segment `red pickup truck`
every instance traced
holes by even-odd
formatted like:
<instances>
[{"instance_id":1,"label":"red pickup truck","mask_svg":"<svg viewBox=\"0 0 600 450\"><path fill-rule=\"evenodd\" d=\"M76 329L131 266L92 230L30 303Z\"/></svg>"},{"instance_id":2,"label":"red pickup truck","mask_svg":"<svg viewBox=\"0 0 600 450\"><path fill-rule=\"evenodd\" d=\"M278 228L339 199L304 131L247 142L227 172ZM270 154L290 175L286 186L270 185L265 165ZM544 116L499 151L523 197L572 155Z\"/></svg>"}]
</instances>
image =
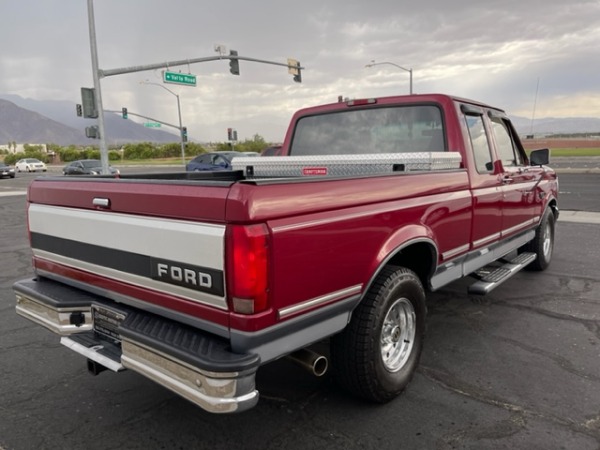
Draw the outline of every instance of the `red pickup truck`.
<instances>
[{"instance_id":1,"label":"red pickup truck","mask_svg":"<svg viewBox=\"0 0 600 450\"><path fill-rule=\"evenodd\" d=\"M15 283L17 313L59 334L63 344L86 358L90 372L134 370L211 412L243 411L258 403L255 375L260 366L288 355L305 362L317 375L326 371L329 356L335 377L350 393L375 402L388 402L405 388L417 367L423 343L426 320L426 294L464 276L473 277L470 294L485 294L522 269L543 270L549 265L553 250L555 223L558 217L556 173L547 167L549 154L546 148L526 154L510 121L502 110L474 101L436 94L345 101L301 110L294 114L279 157L236 158L232 172L154 174L89 177L41 177L31 183L28 194L28 226L36 277ZM329 351L317 355L306 348L329 342Z\"/></svg>"}]
</instances>

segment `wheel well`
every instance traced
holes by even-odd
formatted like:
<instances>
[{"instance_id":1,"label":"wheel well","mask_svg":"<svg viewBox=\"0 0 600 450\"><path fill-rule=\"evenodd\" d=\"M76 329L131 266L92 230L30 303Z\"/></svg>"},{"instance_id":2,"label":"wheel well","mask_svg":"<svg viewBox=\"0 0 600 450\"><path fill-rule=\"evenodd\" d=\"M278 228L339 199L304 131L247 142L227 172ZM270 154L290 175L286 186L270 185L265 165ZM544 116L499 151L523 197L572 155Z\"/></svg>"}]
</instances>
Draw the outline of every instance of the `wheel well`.
<instances>
[{"instance_id":1,"label":"wheel well","mask_svg":"<svg viewBox=\"0 0 600 450\"><path fill-rule=\"evenodd\" d=\"M424 287L429 286L429 280L435 269L435 264L437 256L437 252L432 244L427 242L418 242L403 248L390 259L386 265L391 265L404 267L409 269L416 273Z\"/></svg>"},{"instance_id":2,"label":"wheel well","mask_svg":"<svg viewBox=\"0 0 600 450\"><path fill-rule=\"evenodd\" d=\"M551 209L555 219L555 222L558 218L559 212L558 213L557 202L556 200L552 200L549 204L549 206Z\"/></svg>"}]
</instances>

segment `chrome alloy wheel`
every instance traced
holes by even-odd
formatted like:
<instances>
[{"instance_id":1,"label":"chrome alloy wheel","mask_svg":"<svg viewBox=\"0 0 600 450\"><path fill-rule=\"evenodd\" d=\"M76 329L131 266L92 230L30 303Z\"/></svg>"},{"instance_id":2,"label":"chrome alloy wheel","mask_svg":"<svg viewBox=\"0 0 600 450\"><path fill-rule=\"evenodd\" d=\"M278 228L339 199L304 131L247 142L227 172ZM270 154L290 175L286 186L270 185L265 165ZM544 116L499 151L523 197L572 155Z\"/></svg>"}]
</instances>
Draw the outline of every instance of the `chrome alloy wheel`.
<instances>
[{"instance_id":1,"label":"chrome alloy wheel","mask_svg":"<svg viewBox=\"0 0 600 450\"><path fill-rule=\"evenodd\" d=\"M416 316L414 308L411 302L405 298L400 298L395 301L387 313L383 323L380 340L380 347L382 360L386 369L391 372L397 372L405 365L410 356L415 341L416 331Z\"/></svg>"},{"instance_id":2,"label":"chrome alloy wheel","mask_svg":"<svg viewBox=\"0 0 600 450\"><path fill-rule=\"evenodd\" d=\"M553 246L552 237L552 226L549 220L544 225L542 240L542 249L544 257L548 258L552 251L552 244Z\"/></svg>"}]
</instances>

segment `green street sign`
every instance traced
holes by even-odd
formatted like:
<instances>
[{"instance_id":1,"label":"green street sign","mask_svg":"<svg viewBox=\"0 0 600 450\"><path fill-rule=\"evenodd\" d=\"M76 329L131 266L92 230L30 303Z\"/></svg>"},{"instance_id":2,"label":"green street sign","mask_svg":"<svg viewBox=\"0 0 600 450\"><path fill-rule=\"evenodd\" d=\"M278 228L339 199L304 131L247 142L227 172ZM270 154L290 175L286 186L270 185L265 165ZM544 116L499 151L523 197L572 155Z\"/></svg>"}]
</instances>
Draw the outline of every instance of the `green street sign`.
<instances>
[{"instance_id":1,"label":"green street sign","mask_svg":"<svg viewBox=\"0 0 600 450\"><path fill-rule=\"evenodd\" d=\"M157 128L161 127L161 124L156 122L145 122L144 125L145 127L152 128Z\"/></svg>"},{"instance_id":2,"label":"green street sign","mask_svg":"<svg viewBox=\"0 0 600 450\"><path fill-rule=\"evenodd\" d=\"M170 83L183 85L190 86L196 86L196 75L172 72L167 71L163 71L163 81L166 83Z\"/></svg>"}]
</instances>

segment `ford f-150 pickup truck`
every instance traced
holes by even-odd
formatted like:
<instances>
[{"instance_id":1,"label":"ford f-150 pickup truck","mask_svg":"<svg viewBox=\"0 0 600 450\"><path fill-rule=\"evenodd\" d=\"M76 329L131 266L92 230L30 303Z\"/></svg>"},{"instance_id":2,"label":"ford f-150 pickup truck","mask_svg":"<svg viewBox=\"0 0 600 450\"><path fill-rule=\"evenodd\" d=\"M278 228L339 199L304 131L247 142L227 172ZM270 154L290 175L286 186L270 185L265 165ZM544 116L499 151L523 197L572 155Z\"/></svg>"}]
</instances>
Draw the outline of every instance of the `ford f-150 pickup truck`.
<instances>
[{"instance_id":1,"label":"ford f-150 pickup truck","mask_svg":"<svg viewBox=\"0 0 600 450\"><path fill-rule=\"evenodd\" d=\"M468 294L484 295L522 269L544 270L551 262L558 209L556 173L548 167L549 151L543 148L527 155L505 111L482 103L440 94L428 94L344 101L300 110L293 116L279 156L235 159L232 172L150 174L36 178L28 190L28 224L35 277L14 283L17 313L59 334L62 344L85 357L90 372L134 370L211 412L223 413L248 410L259 401L254 377L261 366L285 356L295 357L321 375L331 360L334 376L349 392L373 402L387 402L401 393L415 372L423 346L426 318L426 294L462 277L473 277ZM315 354L313 344L328 344L330 350Z\"/></svg>"}]
</instances>

